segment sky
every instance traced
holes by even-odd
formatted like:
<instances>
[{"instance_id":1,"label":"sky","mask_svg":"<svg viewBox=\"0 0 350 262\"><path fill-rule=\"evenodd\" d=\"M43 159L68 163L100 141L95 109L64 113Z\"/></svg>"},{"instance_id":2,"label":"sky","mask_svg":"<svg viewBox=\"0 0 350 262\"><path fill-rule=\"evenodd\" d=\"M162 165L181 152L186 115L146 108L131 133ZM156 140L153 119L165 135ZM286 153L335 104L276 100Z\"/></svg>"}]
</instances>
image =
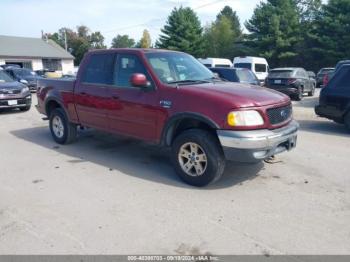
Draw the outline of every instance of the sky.
<instances>
[{"instance_id":1,"label":"sky","mask_svg":"<svg viewBox=\"0 0 350 262\"><path fill-rule=\"evenodd\" d=\"M0 35L6 35L32 37L41 37L41 30L47 33L53 33L63 27L74 28L78 25L86 25L93 31L100 31L105 37L105 44L110 45L112 38L118 34L128 34L137 41L141 38L143 30L146 29L150 31L153 43L155 41L165 23L167 17L173 8L181 6L194 8L203 26L214 20L218 12L226 5L231 6L237 13L242 23L250 18L256 6L262 0L147 0L57 0L0 0Z\"/></svg>"}]
</instances>

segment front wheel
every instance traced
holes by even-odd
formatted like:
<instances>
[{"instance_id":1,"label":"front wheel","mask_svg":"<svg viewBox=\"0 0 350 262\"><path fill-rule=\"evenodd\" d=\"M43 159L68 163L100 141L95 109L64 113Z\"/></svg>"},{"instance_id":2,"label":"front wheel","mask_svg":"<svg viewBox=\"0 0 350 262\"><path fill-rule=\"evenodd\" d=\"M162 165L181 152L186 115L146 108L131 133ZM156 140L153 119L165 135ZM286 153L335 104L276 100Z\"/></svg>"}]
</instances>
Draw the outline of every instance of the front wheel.
<instances>
[{"instance_id":1,"label":"front wheel","mask_svg":"<svg viewBox=\"0 0 350 262\"><path fill-rule=\"evenodd\" d=\"M224 171L225 165L225 158L217 138L209 132L207 131L196 129L193 129L185 131L176 138L172 146L172 154L171 156L176 172L183 181L193 186L202 187L215 182L220 179Z\"/></svg>"},{"instance_id":2,"label":"front wheel","mask_svg":"<svg viewBox=\"0 0 350 262\"><path fill-rule=\"evenodd\" d=\"M69 122L67 117L64 111L60 108L56 108L51 112L49 121L50 129L53 138L57 143L62 144L67 144L71 143L76 139L77 133L77 129L76 125Z\"/></svg>"},{"instance_id":3,"label":"front wheel","mask_svg":"<svg viewBox=\"0 0 350 262\"><path fill-rule=\"evenodd\" d=\"M315 90L315 86L313 86L311 91L309 93L308 91L308 96L312 97L313 95L314 97Z\"/></svg>"}]
</instances>

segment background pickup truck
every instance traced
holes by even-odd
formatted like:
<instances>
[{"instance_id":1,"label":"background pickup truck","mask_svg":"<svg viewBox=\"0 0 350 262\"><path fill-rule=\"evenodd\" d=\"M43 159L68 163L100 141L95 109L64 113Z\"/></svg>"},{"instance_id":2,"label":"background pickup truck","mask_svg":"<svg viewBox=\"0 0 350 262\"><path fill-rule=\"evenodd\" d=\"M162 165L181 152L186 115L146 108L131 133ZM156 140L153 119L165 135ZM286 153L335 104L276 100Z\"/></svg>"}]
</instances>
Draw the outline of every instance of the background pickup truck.
<instances>
[{"instance_id":1,"label":"background pickup truck","mask_svg":"<svg viewBox=\"0 0 350 262\"><path fill-rule=\"evenodd\" d=\"M257 162L287 150L294 148L296 144L298 124L292 119L292 106L289 98L278 92L259 87L220 81L206 68L193 57L185 53L151 49L109 49L89 52L83 59L75 81L41 79L38 84L38 111L48 116L50 128L53 138L57 143L66 144L74 141L77 135L77 125L132 137L171 148L171 157L177 174L186 182L195 186L204 186L216 181L220 178L224 171L226 160L242 162Z\"/></svg>"}]
</instances>

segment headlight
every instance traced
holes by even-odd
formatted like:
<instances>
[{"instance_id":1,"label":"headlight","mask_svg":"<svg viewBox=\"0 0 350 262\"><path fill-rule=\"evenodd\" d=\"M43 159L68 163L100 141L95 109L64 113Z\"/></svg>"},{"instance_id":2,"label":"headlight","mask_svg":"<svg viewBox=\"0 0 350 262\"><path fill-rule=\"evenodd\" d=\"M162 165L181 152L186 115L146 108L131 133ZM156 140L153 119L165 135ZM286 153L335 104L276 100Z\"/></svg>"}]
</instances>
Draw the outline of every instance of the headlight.
<instances>
[{"instance_id":1,"label":"headlight","mask_svg":"<svg viewBox=\"0 0 350 262\"><path fill-rule=\"evenodd\" d=\"M21 92L24 93L29 92L29 88L28 87L24 87L24 89L23 87Z\"/></svg>"},{"instance_id":2,"label":"headlight","mask_svg":"<svg viewBox=\"0 0 350 262\"><path fill-rule=\"evenodd\" d=\"M240 126L259 126L264 124L264 121L262 117L258 111L253 110L250 110L246 111L234 111L229 113L227 117L227 121L228 125L235 127Z\"/></svg>"}]
</instances>

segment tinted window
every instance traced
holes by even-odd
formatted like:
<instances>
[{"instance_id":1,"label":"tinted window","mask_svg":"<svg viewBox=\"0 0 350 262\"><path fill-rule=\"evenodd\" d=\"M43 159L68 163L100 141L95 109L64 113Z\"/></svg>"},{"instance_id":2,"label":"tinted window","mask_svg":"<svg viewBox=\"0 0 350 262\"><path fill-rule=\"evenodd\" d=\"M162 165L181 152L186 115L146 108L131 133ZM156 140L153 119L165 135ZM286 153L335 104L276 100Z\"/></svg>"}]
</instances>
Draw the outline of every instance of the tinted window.
<instances>
[{"instance_id":1,"label":"tinted window","mask_svg":"<svg viewBox=\"0 0 350 262\"><path fill-rule=\"evenodd\" d=\"M334 80L335 81L331 84L336 88L342 88L347 87L345 88L350 88L350 66L345 66L341 68L340 69L333 78Z\"/></svg>"},{"instance_id":2,"label":"tinted window","mask_svg":"<svg viewBox=\"0 0 350 262\"><path fill-rule=\"evenodd\" d=\"M219 77L227 80L233 82L239 82L239 81L235 73L236 70L232 69L217 69L213 68L211 70L219 75Z\"/></svg>"},{"instance_id":3,"label":"tinted window","mask_svg":"<svg viewBox=\"0 0 350 262\"><path fill-rule=\"evenodd\" d=\"M236 74L240 82L246 82L251 83L255 81L257 81L257 79L253 72L249 70L236 70Z\"/></svg>"},{"instance_id":4,"label":"tinted window","mask_svg":"<svg viewBox=\"0 0 350 262\"><path fill-rule=\"evenodd\" d=\"M266 72L267 70L267 66L264 64L255 64L255 72Z\"/></svg>"},{"instance_id":5,"label":"tinted window","mask_svg":"<svg viewBox=\"0 0 350 262\"><path fill-rule=\"evenodd\" d=\"M230 65L222 64L215 64L215 67L219 67L228 68L232 67Z\"/></svg>"},{"instance_id":6,"label":"tinted window","mask_svg":"<svg viewBox=\"0 0 350 262\"><path fill-rule=\"evenodd\" d=\"M234 64L234 67L239 68L253 69L252 68L252 64L250 63L238 63Z\"/></svg>"},{"instance_id":7,"label":"tinted window","mask_svg":"<svg viewBox=\"0 0 350 262\"><path fill-rule=\"evenodd\" d=\"M111 85L113 82L113 75L114 57L116 57L112 54L93 54L95 55L91 55L90 59L86 68L85 71L83 78L83 82L87 83L98 84L102 84Z\"/></svg>"},{"instance_id":8,"label":"tinted window","mask_svg":"<svg viewBox=\"0 0 350 262\"><path fill-rule=\"evenodd\" d=\"M115 76L115 82L114 84L119 87L132 87L130 80L131 76L136 73L140 73L146 75L149 81L150 79L144 66L140 60L136 55L132 55L122 54L118 56L116 69Z\"/></svg>"},{"instance_id":9,"label":"tinted window","mask_svg":"<svg viewBox=\"0 0 350 262\"><path fill-rule=\"evenodd\" d=\"M269 78L288 78L293 76L293 71L291 70L271 70L269 74Z\"/></svg>"}]
</instances>

